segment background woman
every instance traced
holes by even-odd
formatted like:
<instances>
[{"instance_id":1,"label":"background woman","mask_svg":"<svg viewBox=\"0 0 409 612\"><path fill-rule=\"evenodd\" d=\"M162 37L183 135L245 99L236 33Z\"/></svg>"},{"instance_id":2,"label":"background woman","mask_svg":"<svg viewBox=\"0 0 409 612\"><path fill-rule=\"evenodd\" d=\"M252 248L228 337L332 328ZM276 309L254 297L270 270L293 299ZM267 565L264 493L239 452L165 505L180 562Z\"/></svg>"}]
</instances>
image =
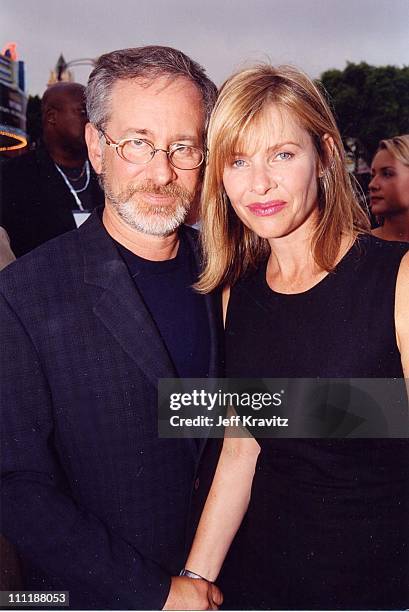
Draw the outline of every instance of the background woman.
<instances>
[{"instance_id":1,"label":"background woman","mask_svg":"<svg viewBox=\"0 0 409 612\"><path fill-rule=\"evenodd\" d=\"M380 141L378 150L373 159L371 168L372 178L369 184L370 202L372 213L383 220L382 226L373 230L373 234L386 240L403 241L409 241L409 133L389 139Z\"/></svg>"},{"instance_id":2,"label":"background woman","mask_svg":"<svg viewBox=\"0 0 409 612\"><path fill-rule=\"evenodd\" d=\"M344 164L344 154L340 135L322 91L306 76L292 67L258 66L235 75L223 85L210 125L209 140L210 153L203 195L203 223L206 266L199 287L205 292L220 286L231 287L226 319L226 376L240 378L393 377L409 376L409 245L381 241L369 234L369 224L355 197ZM227 608L248 609L395 609L409 606L408 552L409 468L407 439L238 439L226 437L213 483L187 564L187 569L214 581L248 506L246 516L228 556L220 580Z\"/></svg>"}]
</instances>

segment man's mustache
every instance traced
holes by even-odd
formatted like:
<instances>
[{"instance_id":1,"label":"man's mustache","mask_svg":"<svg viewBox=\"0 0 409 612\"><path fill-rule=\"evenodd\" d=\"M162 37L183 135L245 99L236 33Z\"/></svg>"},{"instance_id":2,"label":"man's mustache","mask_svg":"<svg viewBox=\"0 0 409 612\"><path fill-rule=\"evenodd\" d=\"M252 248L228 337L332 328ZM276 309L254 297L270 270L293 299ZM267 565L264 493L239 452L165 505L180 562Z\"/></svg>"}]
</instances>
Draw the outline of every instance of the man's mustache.
<instances>
[{"instance_id":1,"label":"man's mustache","mask_svg":"<svg viewBox=\"0 0 409 612\"><path fill-rule=\"evenodd\" d=\"M172 197L177 197L189 202L193 200L195 194L178 185L171 184L167 185L157 185L150 181L144 181L144 182L129 186L126 191L129 198L138 193L149 193L155 195L162 195Z\"/></svg>"}]
</instances>

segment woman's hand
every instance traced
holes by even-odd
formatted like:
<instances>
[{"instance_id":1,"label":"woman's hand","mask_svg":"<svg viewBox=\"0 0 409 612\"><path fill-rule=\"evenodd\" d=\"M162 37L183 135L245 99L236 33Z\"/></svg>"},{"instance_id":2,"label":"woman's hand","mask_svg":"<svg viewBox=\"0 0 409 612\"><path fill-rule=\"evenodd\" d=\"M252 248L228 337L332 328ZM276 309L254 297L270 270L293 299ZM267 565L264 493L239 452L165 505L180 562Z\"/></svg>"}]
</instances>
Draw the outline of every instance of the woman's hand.
<instances>
[{"instance_id":1,"label":"woman's hand","mask_svg":"<svg viewBox=\"0 0 409 612\"><path fill-rule=\"evenodd\" d=\"M172 577L171 588L163 610L217 610L223 601L223 597L221 591L216 585L204 580L194 579L182 576Z\"/></svg>"}]
</instances>

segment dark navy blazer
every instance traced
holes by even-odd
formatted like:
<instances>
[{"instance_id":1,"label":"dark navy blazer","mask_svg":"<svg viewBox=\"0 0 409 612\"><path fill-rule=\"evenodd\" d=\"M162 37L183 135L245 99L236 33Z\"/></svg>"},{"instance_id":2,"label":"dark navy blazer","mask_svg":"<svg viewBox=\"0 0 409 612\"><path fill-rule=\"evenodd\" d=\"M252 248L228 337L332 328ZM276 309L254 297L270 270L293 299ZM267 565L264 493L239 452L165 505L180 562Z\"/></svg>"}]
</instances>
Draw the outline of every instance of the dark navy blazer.
<instances>
[{"instance_id":1,"label":"dark navy blazer","mask_svg":"<svg viewBox=\"0 0 409 612\"><path fill-rule=\"evenodd\" d=\"M159 609L165 604L172 576L183 567L191 496L203 494L194 478L204 444L194 445L192 441L159 439L157 433L157 379L176 375L164 344L118 251L95 212L82 227L51 241L10 265L0 276L0 316L3 339L1 355L2 401L2 531L17 548L22 560L25 588L48 590L69 590L71 608ZM222 329L220 301L217 296L205 296L211 337L211 377L219 374ZM195 247L194 229L183 228L189 241Z\"/></svg>"}]
</instances>

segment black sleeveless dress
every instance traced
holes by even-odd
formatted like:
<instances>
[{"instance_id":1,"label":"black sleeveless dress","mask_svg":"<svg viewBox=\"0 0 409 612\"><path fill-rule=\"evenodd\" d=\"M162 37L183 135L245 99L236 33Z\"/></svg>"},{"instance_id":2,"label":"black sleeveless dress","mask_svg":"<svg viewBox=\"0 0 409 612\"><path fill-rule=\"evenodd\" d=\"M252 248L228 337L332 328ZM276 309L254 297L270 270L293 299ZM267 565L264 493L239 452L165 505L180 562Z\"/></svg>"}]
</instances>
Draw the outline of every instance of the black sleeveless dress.
<instances>
[{"instance_id":1,"label":"black sleeveless dress","mask_svg":"<svg viewBox=\"0 0 409 612\"><path fill-rule=\"evenodd\" d=\"M409 608L409 448L407 439L301 439L259 439L261 450L256 469L249 509L227 557L219 582L225 596L226 609L340 610ZM256 272L236 284L231 293L226 324L226 354L227 376L236 378L355 377L402 378L403 372L395 337L394 300L397 273L401 260L409 245L382 241L371 236L364 236L357 240L332 273L305 293L287 295L273 292L265 281L266 263Z\"/></svg>"}]
</instances>

